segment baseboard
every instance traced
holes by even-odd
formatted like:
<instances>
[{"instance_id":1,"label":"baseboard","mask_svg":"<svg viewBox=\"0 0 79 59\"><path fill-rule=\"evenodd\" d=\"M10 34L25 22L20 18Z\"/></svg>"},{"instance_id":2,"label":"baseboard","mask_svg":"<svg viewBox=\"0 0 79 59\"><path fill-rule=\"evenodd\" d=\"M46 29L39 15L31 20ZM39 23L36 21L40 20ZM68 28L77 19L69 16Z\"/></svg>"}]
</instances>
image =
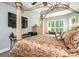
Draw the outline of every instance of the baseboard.
<instances>
[{"instance_id":1,"label":"baseboard","mask_svg":"<svg viewBox=\"0 0 79 59\"><path fill-rule=\"evenodd\" d=\"M6 52L7 51L11 49L9 47L1 50L0 49L0 53Z\"/></svg>"}]
</instances>

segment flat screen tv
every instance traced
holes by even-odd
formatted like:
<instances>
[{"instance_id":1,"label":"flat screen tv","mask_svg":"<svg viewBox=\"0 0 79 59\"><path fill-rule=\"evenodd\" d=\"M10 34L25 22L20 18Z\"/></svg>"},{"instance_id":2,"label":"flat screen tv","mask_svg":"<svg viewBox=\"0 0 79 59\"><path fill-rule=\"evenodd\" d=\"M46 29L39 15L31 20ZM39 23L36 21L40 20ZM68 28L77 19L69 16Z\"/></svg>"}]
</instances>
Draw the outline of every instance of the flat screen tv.
<instances>
[{"instance_id":1,"label":"flat screen tv","mask_svg":"<svg viewBox=\"0 0 79 59\"><path fill-rule=\"evenodd\" d=\"M16 14L14 14L10 12L8 12L8 27L16 28ZM23 28L27 28L28 26L28 18L27 17L23 17L22 15L21 19L22 25L21 27Z\"/></svg>"}]
</instances>

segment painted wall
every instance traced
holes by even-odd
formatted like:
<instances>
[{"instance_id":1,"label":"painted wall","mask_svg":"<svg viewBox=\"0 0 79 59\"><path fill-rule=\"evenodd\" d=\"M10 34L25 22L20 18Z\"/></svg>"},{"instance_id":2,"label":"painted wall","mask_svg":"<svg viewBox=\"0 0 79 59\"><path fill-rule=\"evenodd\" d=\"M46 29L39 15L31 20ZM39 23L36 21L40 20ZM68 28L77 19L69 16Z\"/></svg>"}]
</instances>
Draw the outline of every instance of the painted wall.
<instances>
[{"instance_id":1,"label":"painted wall","mask_svg":"<svg viewBox=\"0 0 79 59\"><path fill-rule=\"evenodd\" d=\"M10 44L10 41L9 36L11 32L14 32L15 36L16 34L16 30L9 27L8 26L8 12L16 13L16 12L15 8L12 7L3 3L0 3L0 50L4 49L9 48ZM39 24L39 14L37 12L31 11L27 11L29 12L24 12L23 15L24 16L28 18L28 28L22 29L22 34L25 33L30 32L28 31L32 31L32 26L34 26L36 24L40 25Z\"/></svg>"},{"instance_id":2,"label":"painted wall","mask_svg":"<svg viewBox=\"0 0 79 59\"><path fill-rule=\"evenodd\" d=\"M9 28L8 25L8 12L12 12L15 13L15 9L9 6L2 3L0 3L0 50L5 48L9 47L10 44L9 37L8 37L11 32L15 30L12 30L12 28Z\"/></svg>"},{"instance_id":3,"label":"painted wall","mask_svg":"<svg viewBox=\"0 0 79 59\"><path fill-rule=\"evenodd\" d=\"M69 25L70 25L71 20L70 19L71 17L76 16L77 18L75 19L78 19L78 23L79 23L79 18L78 18L79 14L75 13L72 13L68 14L60 16L50 17L46 18L45 22L44 20L44 24L45 28L44 26L45 30L44 29L45 33L48 33L47 26L47 22L48 20L52 20L63 19L64 23L64 31L66 31L70 29Z\"/></svg>"}]
</instances>

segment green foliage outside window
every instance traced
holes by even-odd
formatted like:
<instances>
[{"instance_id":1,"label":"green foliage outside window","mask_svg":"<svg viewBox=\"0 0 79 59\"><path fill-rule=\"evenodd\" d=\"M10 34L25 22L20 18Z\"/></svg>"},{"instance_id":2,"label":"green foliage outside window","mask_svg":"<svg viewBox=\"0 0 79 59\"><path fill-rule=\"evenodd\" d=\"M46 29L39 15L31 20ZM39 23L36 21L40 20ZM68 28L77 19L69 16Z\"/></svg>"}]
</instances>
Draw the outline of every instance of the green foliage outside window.
<instances>
[{"instance_id":1,"label":"green foliage outside window","mask_svg":"<svg viewBox=\"0 0 79 59\"><path fill-rule=\"evenodd\" d=\"M63 27L64 23L63 25L63 21L60 21L60 27Z\"/></svg>"},{"instance_id":2,"label":"green foliage outside window","mask_svg":"<svg viewBox=\"0 0 79 59\"><path fill-rule=\"evenodd\" d=\"M59 32L57 33L62 32L63 32L63 28L64 24L63 25L63 20L52 20L50 21L49 19L48 24L48 28L51 29L52 32ZM62 28L61 29L61 27L62 27Z\"/></svg>"},{"instance_id":3,"label":"green foliage outside window","mask_svg":"<svg viewBox=\"0 0 79 59\"><path fill-rule=\"evenodd\" d=\"M54 27L54 21L52 21L51 25L52 23L52 27Z\"/></svg>"},{"instance_id":4,"label":"green foliage outside window","mask_svg":"<svg viewBox=\"0 0 79 59\"><path fill-rule=\"evenodd\" d=\"M63 28L60 28L60 32L64 31L63 30Z\"/></svg>"},{"instance_id":5,"label":"green foliage outside window","mask_svg":"<svg viewBox=\"0 0 79 59\"><path fill-rule=\"evenodd\" d=\"M59 27L59 21L56 21L56 27Z\"/></svg>"},{"instance_id":6,"label":"green foliage outside window","mask_svg":"<svg viewBox=\"0 0 79 59\"><path fill-rule=\"evenodd\" d=\"M50 25L50 20L48 23L48 27L50 27L51 23Z\"/></svg>"},{"instance_id":7,"label":"green foliage outside window","mask_svg":"<svg viewBox=\"0 0 79 59\"><path fill-rule=\"evenodd\" d=\"M54 28L51 28L51 31L54 32Z\"/></svg>"},{"instance_id":8,"label":"green foliage outside window","mask_svg":"<svg viewBox=\"0 0 79 59\"><path fill-rule=\"evenodd\" d=\"M60 33L58 32L60 32L60 28L56 28L56 32Z\"/></svg>"}]
</instances>

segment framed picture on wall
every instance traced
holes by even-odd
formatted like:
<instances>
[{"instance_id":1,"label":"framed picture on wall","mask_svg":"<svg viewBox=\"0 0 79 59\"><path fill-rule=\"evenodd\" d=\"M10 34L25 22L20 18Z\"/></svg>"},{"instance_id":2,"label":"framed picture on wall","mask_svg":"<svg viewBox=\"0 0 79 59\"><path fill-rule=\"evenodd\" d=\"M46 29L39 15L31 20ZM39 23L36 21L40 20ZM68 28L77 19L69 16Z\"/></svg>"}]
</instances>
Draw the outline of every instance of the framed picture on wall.
<instances>
[{"instance_id":1,"label":"framed picture on wall","mask_svg":"<svg viewBox=\"0 0 79 59\"><path fill-rule=\"evenodd\" d=\"M69 18L69 27L73 26L72 25L72 24L77 23L78 23L78 21L77 16L73 16Z\"/></svg>"}]
</instances>

